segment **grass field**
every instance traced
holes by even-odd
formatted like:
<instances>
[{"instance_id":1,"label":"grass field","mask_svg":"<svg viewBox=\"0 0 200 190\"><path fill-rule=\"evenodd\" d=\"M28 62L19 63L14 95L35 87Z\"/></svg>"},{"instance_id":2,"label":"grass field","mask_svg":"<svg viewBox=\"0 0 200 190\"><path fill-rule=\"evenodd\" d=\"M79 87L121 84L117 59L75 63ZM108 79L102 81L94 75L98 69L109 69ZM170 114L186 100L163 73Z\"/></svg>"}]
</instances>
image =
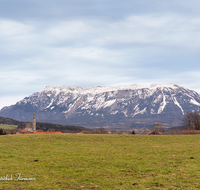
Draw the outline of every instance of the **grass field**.
<instances>
[{"instance_id":1,"label":"grass field","mask_svg":"<svg viewBox=\"0 0 200 190\"><path fill-rule=\"evenodd\" d=\"M134 135L88 135L46 134L34 135L31 134L27 135L10 135L0 136L0 179L5 177L10 178L12 174L12 180L8 181L0 181L0 189L67 189L100 189L98 190L113 189L117 190L124 189L128 190L131 189L200 189L200 135L160 136ZM19 173L21 174L20 178L35 178L35 181L19 181L15 175Z\"/></svg>"},{"instance_id":2,"label":"grass field","mask_svg":"<svg viewBox=\"0 0 200 190\"><path fill-rule=\"evenodd\" d=\"M5 129L15 129L19 126L17 125L12 125L2 124L4 125L0 125L0 128Z\"/></svg>"}]
</instances>

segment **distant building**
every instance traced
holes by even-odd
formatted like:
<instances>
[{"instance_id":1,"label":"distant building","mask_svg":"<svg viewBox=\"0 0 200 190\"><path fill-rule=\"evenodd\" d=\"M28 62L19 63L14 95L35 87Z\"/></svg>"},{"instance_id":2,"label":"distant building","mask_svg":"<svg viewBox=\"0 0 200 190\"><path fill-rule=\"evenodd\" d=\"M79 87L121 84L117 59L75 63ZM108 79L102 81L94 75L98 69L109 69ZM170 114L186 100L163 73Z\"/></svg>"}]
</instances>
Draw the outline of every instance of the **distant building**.
<instances>
[{"instance_id":1,"label":"distant building","mask_svg":"<svg viewBox=\"0 0 200 190\"><path fill-rule=\"evenodd\" d=\"M185 134L200 134L200 130L182 130L182 133Z\"/></svg>"},{"instance_id":2,"label":"distant building","mask_svg":"<svg viewBox=\"0 0 200 190\"><path fill-rule=\"evenodd\" d=\"M24 130L21 130L19 134L31 134L32 132Z\"/></svg>"},{"instance_id":3,"label":"distant building","mask_svg":"<svg viewBox=\"0 0 200 190\"><path fill-rule=\"evenodd\" d=\"M36 121L35 114L33 115L33 119L32 123L30 122L26 123L24 131L25 130L31 132L36 132Z\"/></svg>"},{"instance_id":4,"label":"distant building","mask_svg":"<svg viewBox=\"0 0 200 190\"><path fill-rule=\"evenodd\" d=\"M147 135L163 135L161 133L154 130L154 131L151 132Z\"/></svg>"}]
</instances>

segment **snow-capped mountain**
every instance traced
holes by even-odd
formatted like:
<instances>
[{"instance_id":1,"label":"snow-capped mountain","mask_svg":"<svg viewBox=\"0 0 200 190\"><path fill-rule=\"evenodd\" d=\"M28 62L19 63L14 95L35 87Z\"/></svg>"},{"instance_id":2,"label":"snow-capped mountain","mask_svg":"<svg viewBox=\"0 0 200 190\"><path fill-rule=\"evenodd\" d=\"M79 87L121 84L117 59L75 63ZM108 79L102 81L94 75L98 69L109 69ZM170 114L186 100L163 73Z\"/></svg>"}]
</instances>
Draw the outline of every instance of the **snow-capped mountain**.
<instances>
[{"instance_id":1,"label":"snow-capped mountain","mask_svg":"<svg viewBox=\"0 0 200 190\"><path fill-rule=\"evenodd\" d=\"M31 120L34 112L35 112L38 121L65 124L70 124L86 126L90 127L103 126L134 127L138 123L151 124L154 122L159 121L169 125L177 125L181 123L181 120L186 112L200 109L200 95L196 92L174 84L162 85L158 85L125 85L110 87L93 87L85 89L78 87L63 86L59 87L49 86L43 90L35 93L11 106L3 108L0 112L0 116L9 117L18 120L24 121Z\"/></svg>"}]
</instances>

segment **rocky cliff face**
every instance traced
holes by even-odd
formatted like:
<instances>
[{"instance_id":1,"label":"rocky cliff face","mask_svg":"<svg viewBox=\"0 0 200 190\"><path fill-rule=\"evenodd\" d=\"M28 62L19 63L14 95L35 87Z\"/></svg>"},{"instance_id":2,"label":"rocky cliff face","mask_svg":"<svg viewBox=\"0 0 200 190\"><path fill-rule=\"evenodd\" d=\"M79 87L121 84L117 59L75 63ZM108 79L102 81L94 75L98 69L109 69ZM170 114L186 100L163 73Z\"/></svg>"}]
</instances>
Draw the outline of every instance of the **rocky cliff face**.
<instances>
[{"instance_id":1,"label":"rocky cliff face","mask_svg":"<svg viewBox=\"0 0 200 190\"><path fill-rule=\"evenodd\" d=\"M0 112L0 116L9 117L18 120L24 121L31 120L34 112L36 113L37 121L45 122L49 122L61 124L67 124L80 125L89 127L104 126L133 127L142 124L150 124L156 121L159 121L171 126L180 124L182 117L186 112L200 109L200 95L194 91L185 88L174 84L168 85L152 85L148 86L132 85L109 87L95 87L84 89L77 87L62 86L60 87L47 87L43 90L35 93L30 96L25 98L14 105L3 108Z\"/></svg>"}]
</instances>

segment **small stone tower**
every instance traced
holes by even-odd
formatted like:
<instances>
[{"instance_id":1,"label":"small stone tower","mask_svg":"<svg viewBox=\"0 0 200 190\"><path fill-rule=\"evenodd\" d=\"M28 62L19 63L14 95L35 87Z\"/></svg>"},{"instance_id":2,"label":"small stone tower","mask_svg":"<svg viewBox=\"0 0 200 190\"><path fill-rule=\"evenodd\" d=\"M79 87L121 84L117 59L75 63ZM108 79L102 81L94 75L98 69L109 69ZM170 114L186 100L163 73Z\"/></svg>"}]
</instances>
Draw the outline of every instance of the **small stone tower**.
<instances>
[{"instance_id":1,"label":"small stone tower","mask_svg":"<svg viewBox=\"0 0 200 190\"><path fill-rule=\"evenodd\" d=\"M36 121L35 114L34 112L33 119L32 123L26 123L25 130L28 131L32 132L36 132Z\"/></svg>"},{"instance_id":2,"label":"small stone tower","mask_svg":"<svg viewBox=\"0 0 200 190\"><path fill-rule=\"evenodd\" d=\"M33 116L32 127L33 131L36 132L36 123L35 112Z\"/></svg>"}]
</instances>

